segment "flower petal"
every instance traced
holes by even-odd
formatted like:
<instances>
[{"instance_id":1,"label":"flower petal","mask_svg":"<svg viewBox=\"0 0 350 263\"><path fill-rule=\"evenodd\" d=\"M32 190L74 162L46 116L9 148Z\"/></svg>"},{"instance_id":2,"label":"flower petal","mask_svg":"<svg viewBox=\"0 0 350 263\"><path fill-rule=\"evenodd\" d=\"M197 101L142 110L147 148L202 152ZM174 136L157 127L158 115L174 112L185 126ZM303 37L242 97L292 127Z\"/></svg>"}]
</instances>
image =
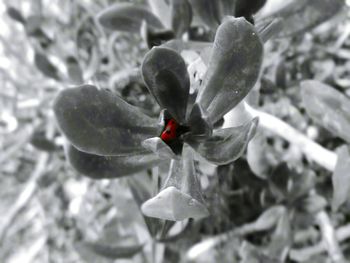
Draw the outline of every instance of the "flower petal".
<instances>
[{"instance_id":1,"label":"flower petal","mask_svg":"<svg viewBox=\"0 0 350 263\"><path fill-rule=\"evenodd\" d=\"M86 153L78 150L73 146L69 145L66 151L68 159L71 165L79 172L91 178L96 179L113 178L117 178L133 174L160 164L163 161L154 154L145 154L130 156L100 156Z\"/></svg>"},{"instance_id":2,"label":"flower petal","mask_svg":"<svg viewBox=\"0 0 350 263\"><path fill-rule=\"evenodd\" d=\"M211 56L209 63L207 72L204 77L203 84L203 88L198 94L197 101L203 109L207 111L213 124L217 121L226 113L240 102L248 93L252 89L256 82L258 77L262 61L263 49L263 45L253 25L252 25L243 18L239 18L227 17L224 23L221 24L217 31Z\"/></svg>"},{"instance_id":3,"label":"flower petal","mask_svg":"<svg viewBox=\"0 0 350 263\"><path fill-rule=\"evenodd\" d=\"M140 144L145 139L158 135L160 131L156 121L142 113L141 111L107 90L99 90L95 87L90 85L84 85L79 87L65 90L60 93L56 99L54 105L54 111L59 127L64 134L76 148L82 151L98 155L130 155L147 151Z\"/></svg>"},{"instance_id":4,"label":"flower petal","mask_svg":"<svg viewBox=\"0 0 350 263\"><path fill-rule=\"evenodd\" d=\"M189 141L188 142L198 153L210 162L219 165L223 165L232 162L241 156L246 148L249 141L255 134L258 122L258 118L254 118L254 119L241 126L230 128L223 129L215 131L212 137L207 140L203 142Z\"/></svg>"},{"instance_id":5,"label":"flower petal","mask_svg":"<svg viewBox=\"0 0 350 263\"><path fill-rule=\"evenodd\" d=\"M174 51L166 48L159 47L155 47L146 54L142 66L142 74L145 82L148 88L159 104L162 108L166 108L173 117L181 124L185 121L186 110L189 93L189 88L190 84L186 66L184 61L180 55Z\"/></svg>"},{"instance_id":6,"label":"flower petal","mask_svg":"<svg viewBox=\"0 0 350 263\"><path fill-rule=\"evenodd\" d=\"M98 20L101 25L109 29L121 31L138 33L141 27L142 22L145 21L151 29L160 29L164 28L163 24L160 21L154 14L142 6L138 6L132 3L118 3L110 7L109 7L98 14Z\"/></svg>"}]
</instances>

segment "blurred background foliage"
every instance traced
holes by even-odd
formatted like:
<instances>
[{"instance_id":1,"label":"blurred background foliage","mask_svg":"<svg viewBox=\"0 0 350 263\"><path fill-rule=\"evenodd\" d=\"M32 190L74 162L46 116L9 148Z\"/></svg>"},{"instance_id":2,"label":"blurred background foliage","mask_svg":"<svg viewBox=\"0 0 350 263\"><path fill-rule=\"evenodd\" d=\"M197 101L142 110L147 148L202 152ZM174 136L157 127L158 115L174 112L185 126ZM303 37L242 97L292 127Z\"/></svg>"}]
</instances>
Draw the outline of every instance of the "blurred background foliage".
<instances>
[{"instance_id":1,"label":"blurred background foliage","mask_svg":"<svg viewBox=\"0 0 350 263\"><path fill-rule=\"evenodd\" d=\"M98 247L91 243L97 240L104 244L126 246L129 250L119 251L126 257L135 256L130 259L118 259L118 262L178 262L184 259L189 248L205 237L224 234L223 241L214 249L210 249L196 262L269 262L256 247L263 246L278 258L290 247L296 249L288 262L329 262L322 249L315 256L305 257L296 250L320 242L319 231L312 222L311 216L328 205L332 193L330 173L309 161L297 148L282 139L267 133L256 137L251 146L267 153L266 157L271 164L288 163L290 168L280 164L268 181L255 177L244 156L233 164L216 167L202 161L196 163L211 216L201 221L177 223L174 227L163 224L164 234L170 226L170 239L154 243L148 227L159 226L159 222L146 223L139 209L140 203L156 192L158 174L166 174L167 166L145 171L129 179L95 181L79 175L65 161L63 149L64 142L57 130L53 119L52 102L57 92L67 87L83 83L91 83L115 91L130 103L139 106L150 115L157 116L159 110L144 86L128 81L127 85L120 81L126 72L139 65L148 48L139 35L119 32L106 32L96 23L95 14L117 1L107 0L2 0L0 4L0 110L0 214L0 257L3 262L114 262L113 252L104 251L101 258ZM265 111L284 120L327 148L333 150L344 143L313 122L306 114L301 102L299 82L304 79L316 79L327 83L350 97L350 21L348 12L343 12L309 33L285 39L278 39L267 43L263 72L260 82L260 95L256 102ZM330 213L333 224L337 227L349 222L350 208L349 203L336 213ZM301 199L314 187L321 196ZM342 243L345 255L349 256L349 242ZM273 174L287 174L283 182ZM291 193L288 184L298 185ZM266 216L250 225L262 214Z\"/></svg>"}]
</instances>

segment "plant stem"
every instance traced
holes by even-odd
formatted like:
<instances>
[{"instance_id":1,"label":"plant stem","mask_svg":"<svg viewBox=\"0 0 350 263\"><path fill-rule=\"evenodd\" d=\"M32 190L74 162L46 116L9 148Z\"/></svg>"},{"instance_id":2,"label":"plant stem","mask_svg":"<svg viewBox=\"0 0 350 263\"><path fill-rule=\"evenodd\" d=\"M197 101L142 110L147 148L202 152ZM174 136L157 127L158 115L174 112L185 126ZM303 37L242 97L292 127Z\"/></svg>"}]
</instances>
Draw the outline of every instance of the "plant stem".
<instances>
[{"instance_id":1,"label":"plant stem","mask_svg":"<svg viewBox=\"0 0 350 263\"><path fill-rule=\"evenodd\" d=\"M292 144L297 145L302 152L310 159L317 163L328 170L332 172L334 171L337 161L337 155L333 152L323 147L312 140L288 124L274 116L264 112L254 109L245 103L245 108L251 115L255 117L259 117L259 126L272 132L281 137L285 139Z\"/></svg>"},{"instance_id":2,"label":"plant stem","mask_svg":"<svg viewBox=\"0 0 350 263\"><path fill-rule=\"evenodd\" d=\"M320 229L322 236L323 245L326 249L331 260L335 263L339 263L344 261L344 257L342 252L337 241L335 231L331 221L327 213L324 210L319 212L315 215L315 219L320 228Z\"/></svg>"}]
</instances>

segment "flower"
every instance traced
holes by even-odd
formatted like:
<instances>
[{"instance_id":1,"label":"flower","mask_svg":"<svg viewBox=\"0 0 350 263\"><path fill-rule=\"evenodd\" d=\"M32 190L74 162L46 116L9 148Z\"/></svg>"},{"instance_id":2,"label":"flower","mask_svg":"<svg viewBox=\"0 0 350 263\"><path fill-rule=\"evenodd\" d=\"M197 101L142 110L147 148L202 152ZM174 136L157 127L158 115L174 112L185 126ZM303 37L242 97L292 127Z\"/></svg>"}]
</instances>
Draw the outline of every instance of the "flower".
<instances>
[{"instance_id":1,"label":"flower","mask_svg":"<svg viewBox=\"0 0 350 263\"><path fill-rule=\"evenodd\" d=\"M241 126L222 129L213 129L220 119L246 96L257 80L262 60L263 45L254 27L243 18L229 17L218 28L203 82L194 101L190 97L190 80L184 59L176 51L163 47L155 47L146 54L141 69L142 76L147 87L162 109L159 123L109 91L86 85L62 91L55 101L54 109L58 125L63 133L71 143L67 151L70 162L78 170L93 178L112 178L130 174L158 164L165 160L172 160L168 179L162 191L143 205L142 210L147 215L172 220L182 220L190 217L199 218L207 215L193 163L193 150L210 162L220 165L232 162L241 155L250 139L254 135L258 120L254 119Z\"/></svg>"}]
</instances>

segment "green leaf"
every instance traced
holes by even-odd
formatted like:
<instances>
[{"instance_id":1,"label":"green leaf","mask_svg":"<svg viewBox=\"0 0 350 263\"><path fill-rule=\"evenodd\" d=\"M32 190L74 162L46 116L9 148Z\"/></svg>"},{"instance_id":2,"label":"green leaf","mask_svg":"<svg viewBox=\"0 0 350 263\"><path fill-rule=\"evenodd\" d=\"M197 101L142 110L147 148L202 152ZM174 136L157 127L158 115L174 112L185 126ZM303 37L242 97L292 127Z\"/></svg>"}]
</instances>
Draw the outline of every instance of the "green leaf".
<instances>
[{"instance_id":1,"label":"green leaf","mask_svg":"<svg viewBox=\"0 0 350 263\"><path fill-rule=\"evenodd\" d=\"M132 3L118 3L109 7L98 14L98 20L101 25L107 28L112 30L123 31L128 32L139 33L141 26L142 22L145 21L150 29L155 30L159 29L163 29L164 27L160 20L151 12L143 6L138 6Z\"/></svg>"},{"instance_id":2,"label":"green leaf","mask_svg":"<svg viewBox=\"0 0 350 263\"><path fill-rule=\"evenodd\" d=\"M198 93L197 101L206 112L208 112L210 120L214 123L235 106L246 96L256 83L259 73L262 61L263 49L263 45L253 25L252 25L243 18L238 18L228 17L220 26L217 31L209 63L207 72L204 77L203 84L203 89Z\"/></svg>"},{"instance_id":3,"label":"green leaf","mask_svg":"<svg viewBox=\"0 0 350 263\"><path fill-rule=\"evenodd\" d=\"M195 170L193 160L193 153L189 146L185 145L183 150L182 159L180 160L172 160L168 177L162 190L154 197L145 202L142 206L142 210L145 215L152 217L174 221L179 221L190 218L199 219L208 216L209 212L205 206L200 187L200 183Z\"/></svg>"},{"instance_id":4,"label":"green leaf","mask_svg":"<svg viewBox=\"0 0 350 263\"><path fill-rule=\"evenodd\" d=\"M151 151L152 152L162 159L178 159L178 158L171 148L159 137L155 137L144 140L142 143L141 143L144 148Z\"/></svg>"},{"instance_id":5,"label":"green leaf","mask_svg":"<svg viewBox=\"0 0 350 263\"><path fill-rule=\"evenodd\" d=\"M35 131L31 138L30 143L36 148L40 150L48 152L52 152L58 150L58 148L54 141L49 139L46 137L44 132L42 131L38 130L36 131Z\"/></svg>"},{"instance_id":6,"label":"green leaf","mask_svg":"<svg viewBox=\"0 0 350 263\"><path fill-rule=\"evenodd\" d=\"M269 184L271 192L274 194L279 201L286 200L292 204L298 199L306 196L309 192L314 186L315 182L315 175L313 172L309 172L299 173L289 168L286 163L281 163L271 174L269 177Z\"/></svg>"},{"instance_id":7,"label":"green leaf","mask_svg":"<svg viewBox=\"0 0 350 263\"><path fill-rule=\"evenodd\" d=\"M192 20L192 10L191 6L188 1L189 0L171 0L171 5L172 27L177 37L181 37L183 33L185 33L189 28L191 24Z\"/></svg>"},{"instance_id":8,"label":"green leaf","mask_svg":"<svg viewBox=\"0 0 350 263\"><path fill-rule=\"evenodd\" d=\"M287 256L293 240L292 239L293 237L291 221L289 217L289 211L285 210L283 214L281 215L279 219L275 230L273 234L272 233L271 241L269 245L267 250L268 252L267 253L271 258L280 260L278 261L281 262L285 262Z\"/></svg>"},{"instance_id":9,"label":"green leaf","mask_svg":"<svg viewBox=\"0 0 350 263\"><path fill-rule=\"evenodd\" d=\"M332 179L333 187L333 191L332 208L335 212L343 204L350 199L350 154L348 146L341 146L337 151L338 158L337 159L337 163L333 175Z\"/></svg>"},{"instance_id":10,"label":"green leaf","mask_svg":"<svg viewBox=\"0 0 350 263\"><path fill-rule=\"evenodd\" d=\"M61 79L59 77L57 68L56 68L44 53L39 52L35 52L34 58L34 62L37 68L46 76L53 79L57 80Z\"/></svg>"},{"instance_id":11,"label":"green leaf","mask_svg":"<svg viewBox=\"0 0 350 263\"><path fill-rule=\"evenodd\" d=\"M137 108L129 104L109 91L105 90L99 90L94 86L86 85L81 86L64 90L59 94L54 103L54 111L59 128L70 141L78 150L97 155L122 156L145 153L149 152L142 147L141 142L145 139L159 135L160 131L156 121L144 114Z\"/></svg>"},{"instance_id":12,"label":"green leaf","mask_svg":"<svg viewBox=\"0 0 350 263\"><path fill-rule=\"evenodd\" d=\"M236 1L235 12L235 17L245 17L248 21L252 21L252 15L256 13L266 2L266 0L238 0Z\"/></svg>"},{"instance_id":13,"label":"green leaf","mask_svg":"<svg viewBox=\"0 0 350 263\"><path fill-rule=\"evenodd\" d=\"M345 0L299 0L297 1L290 1L289 4L285 5L280 9L276 11L271 14L266 14L268 20L276 18L281 18L283 22L284 28L279 35L282 37L300 34L311 29L333 17L335 15L345 6Z\"/></svg>"},{"instance_id":14,"label":"green leaf","mask_svg":"<svg viewBox=\"0 0 350 263\"><path fill-rule=\"evenodd\" d=\"M185 122L187 103L189 95L190 80L184 60L178 53L168 48L155 47L147 53L144 59L141 70L143 78L150 92L155 98L161 107L168 110L172 117L176 119L181 125Z\"/></svg>"},{"instance_id":15,"label":"green leaf","mask_svg":"<svg viewBox=\"0 0 350 263\"><path fill-rule=\"evenodd\" d=\"M96 179L102 179L107 178L112 179L134 174L157 165L161 163L161 161L156 155L152 154L144 154L128 156L102 156L86 153L78 150L70 144L67 148L67 157L70 164L79 172L91 178Z\"/></svg>"},{"instance_id":16,"label":"green leaf","mask_svg":"<svg viewBox=\"0 0 350 263\"><path fill-rule=\"evenodd\" d=\"M14 20L22 24L25 24L26 22L26 21L22 14L19 10L14 7L8 7L7 10L7 14Z\"/></svg>"},{"instance_id":17,"label":"green leaf","mask_svg":"<svg viewBox=\"0 0 350 263\"><path fill-rule=\"evenodd\" d=\"M135 201L140 209L141 211L141 207L144 202L151 198L151 193L150 191L152 182L148 182L151 181L148 176L146 179L144 175L143 177L137 176L133 176L135 177L130 177L128 178L128 182L130 189ZM147 227L151 236L155 237L158 232L161 228L161 221L157 219L148 217L142 214Z\"/></svg>"},{"instance_id":18,"label":"green leaf","mask_svg":"<svg viewBox=\"0 0 350 263\"><path fill-rule=\"evenodd\" d=\"M210 162L219 165L223 165L232 162L240 157L243 153L247 146L249 141L255 134L258 122L257 117L251 121L248 122L243 125L236 127L221 129L214 132L213 135L203 142L198 143L195 141L188 141L189 144L202 156Z\"/></svg>"},{"instance_id":19,"label":"green leaf","mask_svg":"<svg viewBox=\"0 0 350 263\"><path fill-rule=\"evenodd\" d=\"M212 130L213 128L211 124L208 120L206 115L201 108L197 103L195 103L192 109L187 122L190 127L191 127L191 131L190 136L193 136L208 137L212 135Z\"/></svg>"},{"instance_id":20,"label":"green leaf","mask_svg":"<svg viewBox=\"0 0 350 263\"><path fill-rule=\"evenodd\" d=\"M256 232L257 231L266 231L273 228L278 222L279 218L285 213L286 209L284 206L279 205L275 205L265 210L259 217L255 222L247 224Z\"/></svg>"},{"instance_id":21,"label":"green leaf","mask_svg":"<svg viewBox=\"0 0 350 263\"><path fill-rule=\"evenodd\" d=\"M96 261L93 262L100 262L101 258L110 259L124 259L131 258L138 253L142 251L144 245L124 246L114 246L101 244L90 242L80 242L75 245L77 251L82 257L84 259L90 262L92 258Z\"/></svg>"},{"instance_id":22,"label":"green leaf","mask_svg":"<svg viewBox=\"0 0 350 263\"><path fill-rule=\"evenodd\" d=\"M335 89L323 83L312 80L308 80L301 83L303 104L308 114L312 119L337 136L350 143L350 99Z\"/></svg>"},{"instance_id":23,"label":"green leaf","mask_svg":"<svg viewBox=\"0 0 350 263\"><path fill-rule=\"evenodd\" d=\"M68 56L66 60L68 75L69 78L72 84L79 85L83 83L83 73L81 68L78 62L75 57L71 56Z\"/></svg>"},{"instance_id":24,"label":"green leaf","mask_svg":"<svg viewBox=\"0 0 350 263\"><path fill-rule=\"evenodd\" d=\"M297 205L300 210L309 214L315 214L322 210L327 206L327 202L325 198L315 193L311 194L310 194L301 200L299 201Z\"/></svg>"},{"instance_id":25,"label":"green leaf","mask_svg":"<svg viewBox=\"0 0 350 263\"><path fill-rule=\"evenodd\" d=\"M173 31L168 29L163 29L155 31L156 30L151 30L147 24L148 23L143 22L141 26L141 35L143 39L147 44L148 48L150 49L155 46L160 46L162 43L174 38L175 36Z\"/></svg>"},{"instance_id":26,"label":"green leaf","mask_svg":"<svg viewBox=\"0 0 350 263\"><path fill-rule=\"evenodd\" d=\"M272 153L271 147L267 144L267 140L265 135L259 130L256 135L251 139L247 147L247 161L252 172L258 177L263 179L267 179L270 173L273 168L277 163Z\"/></svg>"},{"instance_id":27,"label":"green leaf","mask_svg":"<svg viewBox=\"0 0 350 263\"><path fill-rule=\"evenodd\" d=\"M189 0L192 6L192 8L195 14L200 17L205 24L210 28L214 30L219 26L220 22L219 12L218 8L218 4L219 0L218 1L206 0Z\"/></svg>"}]
</instances>

